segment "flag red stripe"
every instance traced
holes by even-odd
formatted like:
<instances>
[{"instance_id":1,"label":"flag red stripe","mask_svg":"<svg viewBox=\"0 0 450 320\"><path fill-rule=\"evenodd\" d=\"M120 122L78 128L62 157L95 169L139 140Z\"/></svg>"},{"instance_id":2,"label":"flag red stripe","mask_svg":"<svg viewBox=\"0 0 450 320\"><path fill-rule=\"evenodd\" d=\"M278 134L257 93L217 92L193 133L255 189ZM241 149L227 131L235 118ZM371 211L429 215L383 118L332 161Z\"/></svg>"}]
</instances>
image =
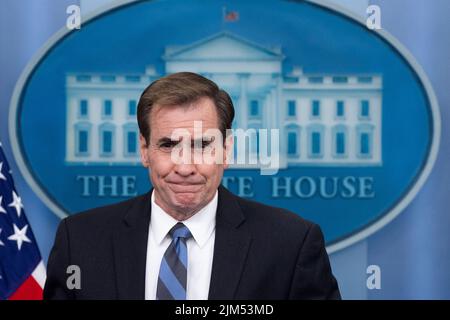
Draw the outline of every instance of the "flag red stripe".
<instances>
[{"instance_id":1,"label":"flag red stripe","mask_svg":"<svg viewBox=\"0 0 450 320\"><path fill-rule=\"evenodd\" d=\"M43 298L43 290L41 287L34 278L35 277L30 276L9 298L8 300L42 300Z\"/></svg>"}]
</instances>

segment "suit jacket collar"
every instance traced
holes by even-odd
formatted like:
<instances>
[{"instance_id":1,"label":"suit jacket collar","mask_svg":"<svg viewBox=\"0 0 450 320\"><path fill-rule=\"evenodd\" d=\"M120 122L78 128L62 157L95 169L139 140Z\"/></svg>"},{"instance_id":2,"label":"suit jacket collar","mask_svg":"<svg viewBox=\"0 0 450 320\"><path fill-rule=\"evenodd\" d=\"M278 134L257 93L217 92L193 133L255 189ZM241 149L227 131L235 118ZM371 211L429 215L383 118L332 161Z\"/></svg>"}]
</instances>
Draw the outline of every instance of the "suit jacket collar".
<instances>
[{"instance_id":1,"label":"suit jacket collar","mask_svg":"<svg viewBox=\"0 0 450 320\"><path fill-rule=\"evenodd\" d=\"M250 246L251 240L249 233L242 226L245 221L245 217L235 196L224 187L220 185L219 190L218 206L216 218L216 228L212 270L209 294L209 299L213 300L220 299L228 300L237 298L235 296Z\"/></svg>"},{"instance_id":2,"label":"suit jacket collar","mask_svg":"<svg viewBox=\"0 0 450 320\"><path fill-rule=\"evenodd\" d=\"M131 299L136 300L145 298L145 276L148 233L151 211L150 192L137 198L128 209L113 235L113 247L118 299Z\"/></svg>"},{"instance_id":3,"label":"suit jacket collar","mask_svg":"<svg viewBox=\"0 0 450 320\"><path fill-rule=\"evenodd\" d=\"M234 195L221 185L218 191L218 204L216 218L216 230L212 269L209 293L209 299L234 299L250 245L251 239L247 231L240 227L245 221L245 217ZM118 299L145 299L145 277L148 235L151 215L151 191L146 194L137 198L128 209L113 236L113 247Z\"/></svg>"}]
</instances>

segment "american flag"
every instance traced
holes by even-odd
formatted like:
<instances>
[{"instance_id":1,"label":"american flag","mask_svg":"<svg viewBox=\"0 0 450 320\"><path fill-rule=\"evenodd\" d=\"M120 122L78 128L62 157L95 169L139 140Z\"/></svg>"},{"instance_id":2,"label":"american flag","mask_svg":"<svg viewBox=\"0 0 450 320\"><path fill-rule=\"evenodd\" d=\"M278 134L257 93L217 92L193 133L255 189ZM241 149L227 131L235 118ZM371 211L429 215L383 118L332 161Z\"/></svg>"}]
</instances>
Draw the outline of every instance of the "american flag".
<instances>
[{"instance_id":1,"label":"american flag","mask_svg":"<svg viewBox=\"0 0 450 320\"><path fill-rule=\"evenodd\" d=\"M42 299L43 289L46 277L46 271L35 239L28 221L25 215L21 198L17 194L9 167L0 142L0 300L35 300Z\"/></svg>"},{"instance_id":2,"label":"american flag","mask_svg":"<svg viewBox=\"0 0 450 320\"><path fill-rule=\"evenodd\" d=\"M224 22L235 22L239 20L239 13L236 11L228 11L226 7L223 7L223 18Z\"/></svg>"}]
</instances>

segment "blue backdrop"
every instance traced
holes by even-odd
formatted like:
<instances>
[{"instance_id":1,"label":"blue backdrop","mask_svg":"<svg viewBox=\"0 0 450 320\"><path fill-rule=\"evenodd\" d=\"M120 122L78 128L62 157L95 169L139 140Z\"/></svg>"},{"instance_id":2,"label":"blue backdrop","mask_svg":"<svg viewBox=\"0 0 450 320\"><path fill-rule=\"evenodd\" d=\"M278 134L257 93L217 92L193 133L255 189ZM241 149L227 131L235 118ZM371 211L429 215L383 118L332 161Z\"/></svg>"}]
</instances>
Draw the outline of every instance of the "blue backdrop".
<instances>
[{"instance_id":1,"label":"blue backdrop","mask_svg":"<svg viewBox=\"0 0 450 320\"><path fill-rule=\"evenodd\" d=\"M440 151L433 171L423 188L406 210L391 223L370 237L331 256L334 272L339 281L344 298L368 299L411 298L417 299L450 298L450 276L446 273L450 268L450 254L447 247L450 242L450 234L446 231L450 225L450 218L445 209L448 204L450 164L445 161L449 159L450 145L447 123L450 118L448 110L450 95L446 87L450 77L450 42L448 38L450 24L447 20L450 14L450 4L447 0L420 1L379 1L371 1L382 9L382 27L399 39L412 53L425 70L436 92L441 109L442 125L442 138ZM51 35L65 25L67 16L65 12L68 5L79 3L73 0L42 0L38 2L31 0L4 0L0 5L0 70L0 137L12 169L17 188L24 202L26 211L43 256L47 260L59 219L45 207L25 182L14 161L9 144L7 119L9 104L14 86L25 65ZM372 263L381 267L381 290L368 290L366 286L366 267ZM359 9L366 0L341 2ZM91 9L85 5L83 10Z\"/></svg>"}]
</instances>

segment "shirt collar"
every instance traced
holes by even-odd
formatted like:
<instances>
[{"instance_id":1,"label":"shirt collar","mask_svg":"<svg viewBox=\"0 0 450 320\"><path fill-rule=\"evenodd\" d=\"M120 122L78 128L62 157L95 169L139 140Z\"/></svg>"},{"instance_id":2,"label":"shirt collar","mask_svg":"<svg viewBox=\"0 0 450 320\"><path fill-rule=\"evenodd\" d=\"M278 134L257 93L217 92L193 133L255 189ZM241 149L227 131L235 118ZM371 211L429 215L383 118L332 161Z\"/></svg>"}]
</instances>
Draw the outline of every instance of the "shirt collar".
<instances>
[{"instance_id":1,"label":"shirt collar","mask_svg":"<svg viewBox=\"0 0 450 320\"><path fill-rule=\"evenodd\" d=\"M218 190L211 201L199 211L187 220L182 221L190 231L194 239L199 246L199 247L203 247L212 234L215 228L217 206L218 202ZM160 244L168 234L170 230L178 221L165 212L155 201L154 191L153 189L151 196L151 220L150 227L155 240L157 244Z\"/></svg>"}]
</instances>

